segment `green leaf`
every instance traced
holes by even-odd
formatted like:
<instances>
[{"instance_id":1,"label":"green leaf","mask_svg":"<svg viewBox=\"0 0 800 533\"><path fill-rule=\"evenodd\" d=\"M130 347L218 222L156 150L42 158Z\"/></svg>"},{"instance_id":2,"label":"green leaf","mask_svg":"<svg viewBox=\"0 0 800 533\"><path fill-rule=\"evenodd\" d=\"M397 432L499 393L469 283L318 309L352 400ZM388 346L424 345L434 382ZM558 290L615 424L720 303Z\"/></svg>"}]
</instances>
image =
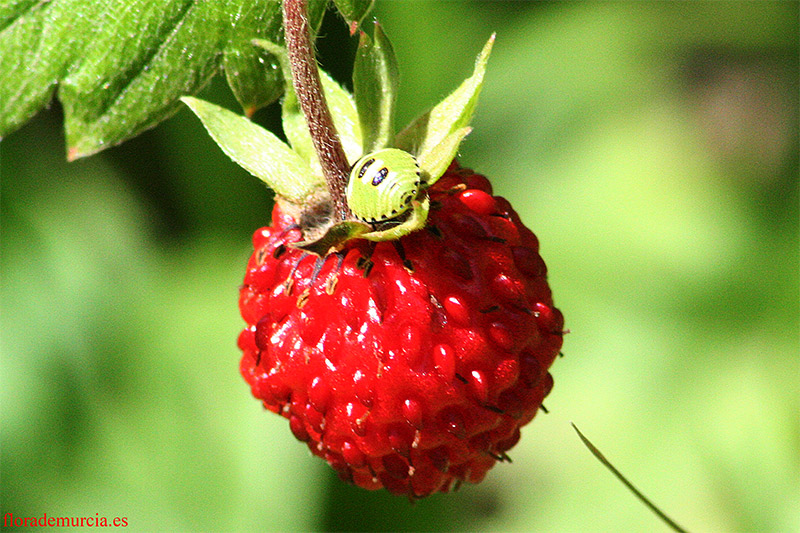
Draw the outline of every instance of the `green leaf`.
<instances>
[{"instance_id":1,"label":"green leaf","mask_svg":"<svg viewBox=\"0 0 800 533\"><path fill-rule=\"evenodd\" d=\"M466 127L455 131L446 137L436 146L432 149L425 152L418 158L418 162L423 175L423 180L426 187L433 185L445 172L450 164L456 156L460 145L463 140L471 131L471 127Z\"/></svg>"},{"instance_id":2,"label":"green leaf","mask_svg":"<svg viewBox=\"0 0 800 533\"><path fill-rule=\"evenodd\" d=\"M320 70L320 76L324 94L336 129L350 164L355 163L362 153L362 135L357 112L352 96L331 77L325 72ZM311 165L313 169L319 168L319 163L309 131L308 126L294 91L287 91L282 110L284 132L293 149Z\"/></svg>"},{"instance_id":3,"label":"green leaf","mask_svg":"<svg viewBox=\"0 0 800 533\"><path fill-rule=\"evenodd\" d=\"M469 125L472 118L483 82L486 65L495 37L493 33L477 58L472 76L464 81L457 89L429 111L416 119L396 136L395 145L400 148L415 154L418 158L423 159L450 135L454 132Z\"/></svg>"},{"instance_id":4,"label":"green leaf","mask_svg":"<svg viewBox=\"0 0 800 533\"><path fill-rule=\"evenodd\" d=\"M334 3L339 11L350 26L351 35L355 33L356 29L363 19L371 9L374 3L374 0L334 0Z\"/></svg>"},{"instance_id":5,"label":"green leaf","mask_svg":"<svg viewBox=\"0 0 800 533\"><path fill-rule=\"evenodd\" d=\"M3 29L16 19L39 3L39 0L7 0L2 4L0 4L0 31Z\"/></svg>"},{"instance_id":6,"label":"green leaf","mask_svg":"<svg viewBox=\"0 0 800 533\"><path fill-rule=\"evenodd\" d=\"M3 74L0 78L0 137L4 136L20 126L50 101L58 79L65 74L73 59L71 50L80 36L90 36L97 30L90 22L96 18L100 6L96 4L87 6L82 10L86 17L76 17L69 22L75 33L60 30L47 22L52 18L69 17L69 9L64 10L65 3L56 2L48 3L30 3L4 7L3 15L3 27L0 31L0 70ZM53 46L60 40L60 47ZM46 47L49 53L41 51Z\"/></svg>"},{"instance_id":7,"label":"green leaf","mask_svg":"<svg viewBox=\"0 0 800 533\"><path fill-rule=\"evenodd\" d=\"M249 172L263 181L279 195L294 203L300 204L325 184L321 177L312 175L308 165L292 150L273 134L244 117L211 103L192 97L185 97L180 99L198 116L209 133L226 155Z\"/></svg>"},{"instance_id":8,"label":"green leaf","mask_svg":"<svg viewBox=\"0 0 800 533\"><path fill-rule=\"evenodd\" d=\"M374 41L362 31L355 60L353 76L354 96L358 112L363 139L363 152L368 153L388 146L394 134L394 115L399 76L397 61L391 44L380 26L376 22Z\"/></svg>"},{"instance_id":9,"label":"green leaf","mask_svg":"<svg viewBox=\"0 0 800 533\"><path fill-rule=\"evenodd\" d=\"M70 159L85 156L121 142L155 125L177 111L179 96L197 93L224 64L229 83L243 108L249 113L275 100L283 90L283 81L275 71L275 61L250 43L253 37L281 41L281 3L277 0L105 0L51 0L47 1L11 0L0 8L0 137L18 128L49 102L58 84L58 96L64 107L66 135ZM311 0L308 5L312 28L318 28L329 0Z\"/></svg>"}]
</instances>

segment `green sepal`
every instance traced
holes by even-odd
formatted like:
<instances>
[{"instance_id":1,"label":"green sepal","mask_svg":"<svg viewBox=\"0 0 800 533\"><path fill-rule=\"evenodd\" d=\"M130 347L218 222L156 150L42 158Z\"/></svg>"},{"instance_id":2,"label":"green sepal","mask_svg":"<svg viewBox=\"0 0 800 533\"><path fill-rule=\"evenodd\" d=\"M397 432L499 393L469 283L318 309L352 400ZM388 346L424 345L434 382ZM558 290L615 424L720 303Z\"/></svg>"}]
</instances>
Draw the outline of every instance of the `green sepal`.
<instances>
[{"instance_id":1,"label":"green sepal","mask_svg":"<svg viewBox=\"0 0 800 533\"><path fill-rule=\"evenodd\" d=\"M489 39L477 58L472 76L468 78L452 93L426 113L416 119L397 135L394 145L415 155L419 158L424 158L450 135L454 132L469 125L472 118L483 82L486 66L495 38L494 33Z\"/></svg>"},{"instance_id":2,"label":"green sepal","mask_svg":"<svg viewBox=\"0 0 800 533\"><path fill-rule=\"evenodd\" d=\"M307 161L315 171L320 167L305 117L300 106L291 82L291 70L286 47L270 41L255 38L252 43L274 56L281 67L286 81L285 94L282 104L282 124L284 133L295 152ZM320 79L328 107L348 160L352 165L362 154L362 126L353 96L324 71L319 70Z\"/></svg>"},{"instance_id":3,"label":"green sepal","mask_svg":"<svg viewBox=\"0 0 800 533\"><path fill-rule=\"evenodd\" d=\"M339 250L345 242L361 236L370 230L370 227L362 222L353 220L346 220L334 225L330 226L321 237L310 240L302 241L292 244L292 246L315 254L323 257L329 253Z\"/></svg>"},{"instance_id":4,"label":"green sepal","mask_svg":"<svg viewBox=\"0 0 800 533\"><path fill-rule=\"evenodd\" d=\"M352 96L325 72L320 69L320 76L324 94L336 129L350 164L354 163L362 154L362 138L358 115ZM319 163L309 131L308 126L294 91L287 89L282 108L282 120L284 132L292 147L301 157L308 161L312 169L319 169Z\"/></svg>"},{"instance_id":5,"label":"green sepal","mask_svg":"<svg viewBox=\"0 0 800 533\"><path fill-rule=\"evenodd\" d=\"M353 78L354 96L363 136L363 153L369 153L388 146L394 134L394 115L399 73L396 57L391 44L379 24L375 23L374 40L365 33L361 33L354 65Z\"/></svg>"},{"instance_id":6,"label":"green sepal","mask_svg":"<svg viewBox=\"0 0 800 533\"><path fill-rule=\"evenodd\" d=\"M465 127L455 131L443 139L436 147L426 152L418 158L418 163L422 172L422 181L426 187L432 186L445 172L457 154L461 143L466 136L471 132L472 128Z\"/></svg>"},{"instance_id":7,"label":"green sepal","mask_svg":"<svg viewBox=\"0 0 800 533\"><path fill-rule=\"evenodd\" d=\"M382 230L370 231L371 227L363 222L355 220L346 220L326 228L322 236L292 244L292 246L315 254L323 257L331 252L339 250L347 241L358 238L378 242L398 239L424 227L426 223L430 205L430 201L426 193L421 200L415 200L412 205L412 209L408 217L401 224Z\"/></svg>"},{"instance_id":8,"label":"green sepal","mask_svg":"<svg viewBox=\"0 0 800 533\"><path fill-rule=\"evenodd\" d=\"M334 4L349 25L351 35L353 35L361 22L371 9L375 0L334 0Z\"/></svg>"},{"instance_id":9,"label":"green sepal","mask_svg":"<svg viewBox=\"0 0 800 533\"><path fill-rule=\"evenodd\" d=\"M378 242L398 239L413 232L421 229L425 226L430 206L430 200L426 194L423 199L412 203L412 211L408 218L399 225L383 230L366 233L359 236L364 239Z\"/></svg>"},{"instance_id":10,"label":"green sepal","mask_svg":"<svg viewBox=\"0 0 800 533\"><path fill-rule=\"evenodd\" d=\"M263 181L279 195L292 203L301 204L319 189L325 187L325 182L312 174L308 165L290 148L273 134L242 116L211 103L192 97L180 98L199 118L213 139L230 158L249 172Z\"/></svg>"}]
</instances>

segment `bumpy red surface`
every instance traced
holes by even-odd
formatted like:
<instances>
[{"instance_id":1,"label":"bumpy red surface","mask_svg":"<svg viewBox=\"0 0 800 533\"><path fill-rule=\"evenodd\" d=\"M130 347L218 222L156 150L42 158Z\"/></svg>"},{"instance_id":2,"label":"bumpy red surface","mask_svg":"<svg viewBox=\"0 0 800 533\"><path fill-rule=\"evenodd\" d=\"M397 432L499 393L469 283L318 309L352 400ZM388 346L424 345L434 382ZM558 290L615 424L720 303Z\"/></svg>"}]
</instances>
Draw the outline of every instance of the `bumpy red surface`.
<instances>
[{"instance_id":1,"label":"bumpy red surface","mask_svg":"<svg viewBox=\"0 0 800 533\"><path fill-rule=\"evenodd\" d=\"M563 317L553 304L536 237L527 229L505 199L491 196L491 187L486 178L454 164L430 191L432 206L427 227L401 239L405 265L393 242L380 242L371 253L372 267L365 276L364 257L370 254L368 242L360 241L322 260L287 246L301 238L294 221L275 207L272 226L258 230L253 237L254 249L240 295L240 310L247 324L238 341L242 351L241 372L265 407L287 418L293 434L337 470L342 478L366 489L385 488L394 493L419 497L446 490L463 481L477 483L519 441L520 427L531 421L554 383L548 371L562 344Z\"/></svg>"}]
</instances>

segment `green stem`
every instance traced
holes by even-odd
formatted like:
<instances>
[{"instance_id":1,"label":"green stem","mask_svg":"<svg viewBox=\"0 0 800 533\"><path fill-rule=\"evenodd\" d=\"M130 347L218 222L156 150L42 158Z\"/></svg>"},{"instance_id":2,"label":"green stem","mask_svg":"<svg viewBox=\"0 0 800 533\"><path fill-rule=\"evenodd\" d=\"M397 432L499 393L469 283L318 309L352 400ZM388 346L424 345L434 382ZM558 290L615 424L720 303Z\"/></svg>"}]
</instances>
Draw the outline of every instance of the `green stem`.
<instances>
[{"instance_id":1,"label":"green stem","mask_svg":"<svg viewBox=\"0 0 800 533\"><path fill-rule=\"evenodd\" d=\"M309 127L310 135L320 162L323 174L329 188L334 205L334 217L339 221L347 219L349 214L345 192L349 174L349 164L329 111L322 88L317 65L311 40L307 14L307 0L284 0L283 7L284 30L295 92Z\"/></svg>"},{"instance_id":2,"label":"green stem","mask_svg":"<svg viewBox=\"0 0 800 533\"><path fill-rule=\"evenodd\" d=\"M583 434L574 423L570 423L577 433L579 437L584 444L596 458L614 474L632 493L667 525L677 533L687 533L687 531L680 526L656 506L623 475Z\"/></svg>"}]
</instances>

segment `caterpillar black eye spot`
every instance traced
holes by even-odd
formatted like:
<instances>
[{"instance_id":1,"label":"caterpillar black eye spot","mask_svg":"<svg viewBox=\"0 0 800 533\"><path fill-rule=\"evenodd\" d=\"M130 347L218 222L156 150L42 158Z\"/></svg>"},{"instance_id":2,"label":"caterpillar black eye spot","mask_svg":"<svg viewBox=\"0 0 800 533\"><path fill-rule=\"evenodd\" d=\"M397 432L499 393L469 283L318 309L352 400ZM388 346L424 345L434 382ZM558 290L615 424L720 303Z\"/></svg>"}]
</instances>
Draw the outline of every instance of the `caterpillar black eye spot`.
<instances>
[{"instance_id":1,"label":"caterpillar black eye spot","mask_svg":"<svg viewBox=\"0 0 800 533\"><path fill-rule=\"evenodd\" d=\"M381 184L386 178L389 173L389 169L383 166L376 174L373 178L371 182L373 186L377 186Z\"/></svg>"},{"instance_id":2,"label":"caterpillar black eye spot","mask_svg":"<svg viewBox=\"0 0 800 533\"><path fill-rule=\"evenodd\" d=\"M363 178L363 176L366 172L368 168L376 160L372 159L368 159L368 160L364 162L359 171L358 176L359 179Z\"/></svg>"}]
</instances>

